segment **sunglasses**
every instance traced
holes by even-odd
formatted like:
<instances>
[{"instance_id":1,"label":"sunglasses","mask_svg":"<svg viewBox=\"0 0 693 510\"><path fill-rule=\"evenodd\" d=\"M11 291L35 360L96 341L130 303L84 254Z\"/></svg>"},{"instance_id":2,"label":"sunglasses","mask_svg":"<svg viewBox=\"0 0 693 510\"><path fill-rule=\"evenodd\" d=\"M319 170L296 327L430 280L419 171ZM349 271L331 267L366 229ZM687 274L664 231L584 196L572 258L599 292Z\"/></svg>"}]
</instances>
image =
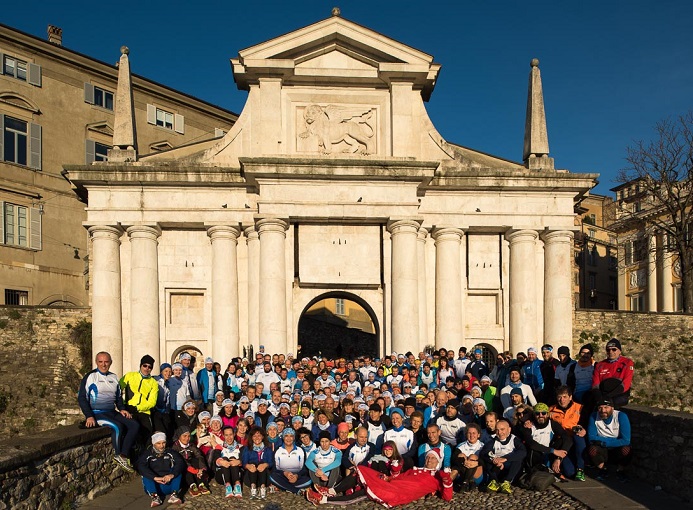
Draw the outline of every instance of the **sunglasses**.
<instances>
[{"instance_id":1,"label":"sunglasses","mask_svg":"<svg viewBox=\"0 0 693 510\"><path fill-rule=\"evenodd\" d=\"M153 365L149 364L143 364L142 367L145 368L149 368L149 369L153 368Z\"/></svg>"},{"instance_id":2,"label":"sunglasses","mask_svg":"<svg viewBox=\"0 0 693 510\"><path fill-rule=\"evenodd\" d=\"M547 415L550 413L543 411L539 411L541 412L536 412L537 415L543 415L541 416Z\"/></svg>"},{"instance_id":3,"label":"sunglasses","mask_svg":"<svg viewBox=\"0 0 693 510\"><path fill-rule=\"evenodd\" d=\"M613 347L605 349L610 352L618 351L619 349L615 347Z\"/></svg>"}]
</instances>

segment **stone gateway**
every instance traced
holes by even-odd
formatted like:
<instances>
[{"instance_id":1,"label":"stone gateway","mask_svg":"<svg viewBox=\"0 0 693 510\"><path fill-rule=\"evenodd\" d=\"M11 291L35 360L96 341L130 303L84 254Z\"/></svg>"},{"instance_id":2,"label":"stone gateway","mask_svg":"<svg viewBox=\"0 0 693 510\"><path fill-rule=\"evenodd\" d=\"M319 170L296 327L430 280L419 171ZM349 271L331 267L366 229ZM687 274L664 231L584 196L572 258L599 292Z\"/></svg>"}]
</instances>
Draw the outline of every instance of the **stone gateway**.
<instances>
[{"instance_id":1,"label":"stone gateway","mask_svg":"<svg viewBox=\"0 0 693 510\"><path fill-rule=\"evenodd\" d=\"M555 169L550 157L538 61L531 63L523 164L496 157L445 141L430 120L423 104L431 98L440 69L432 56L341 17L336 10L330 18L239 52L232 62L235 84L249 96L237 122L224 136L157 154L141 155L132 144L132 109L119 104L114 140L124 140L112 150L108 162L66 167L66 176L89 201L87 223L92 242L93 349L112 352L116 374L135 369L145 351L166 362L185 346L225 363L251 345L269 352L297 353L298 322L307 306L325 295L344 293L368 305L378 326L378 352L418 351L431 344L453 348L483 344L497 350L521 350L547 342L570 345L572 330L572 250L574 203L595 184L596 174L577 174ZM134 54L121 56L118 99L129 101L129 64L121 62Z\"/></svg>"}]
</instances>

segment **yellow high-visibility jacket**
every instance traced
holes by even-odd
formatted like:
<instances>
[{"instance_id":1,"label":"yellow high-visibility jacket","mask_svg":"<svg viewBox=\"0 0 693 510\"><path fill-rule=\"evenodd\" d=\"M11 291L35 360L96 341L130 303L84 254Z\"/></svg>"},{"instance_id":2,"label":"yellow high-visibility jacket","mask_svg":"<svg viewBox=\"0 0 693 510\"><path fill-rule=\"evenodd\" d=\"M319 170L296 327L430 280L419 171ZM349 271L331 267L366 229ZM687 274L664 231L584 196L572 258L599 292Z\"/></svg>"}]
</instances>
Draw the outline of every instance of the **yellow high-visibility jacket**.
<instances>
[{"instance_id":1,"label":"yellow high-visibility jacket","mask_svg":"<svg viewBox=\"0 0 693 510\"><path fill-rule=\"evenodd\" d=\"M124 403L128 405L136 408L138 412L150 414L150 410L156 406L159 386L156 380L152 377L144 378L140 371L126 373L119 382L122 389Z\"/></svg>"}]
</instances>

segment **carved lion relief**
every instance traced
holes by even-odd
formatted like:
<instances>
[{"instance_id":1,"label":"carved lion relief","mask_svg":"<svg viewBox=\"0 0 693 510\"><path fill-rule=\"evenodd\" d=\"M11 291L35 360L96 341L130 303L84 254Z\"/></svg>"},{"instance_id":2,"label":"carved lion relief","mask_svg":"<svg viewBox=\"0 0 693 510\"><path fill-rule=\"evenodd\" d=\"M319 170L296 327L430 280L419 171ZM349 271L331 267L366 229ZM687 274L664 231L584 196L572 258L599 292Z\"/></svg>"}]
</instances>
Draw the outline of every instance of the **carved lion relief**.
<instances>
[{"instance_id":1,"label":"carved lion relief","mask_svg":"<svg viewBox=\"0 0 693 510\"><path fill-rule=\"evenodd\" d=\"M300 152L319 152L323 154L346 153L367 155L376 153L375 123L374 109L367 106L344 106L328 105L324 107L312 103L304 109L298 132L297 146Z\"/></svg>"}]
</instances>

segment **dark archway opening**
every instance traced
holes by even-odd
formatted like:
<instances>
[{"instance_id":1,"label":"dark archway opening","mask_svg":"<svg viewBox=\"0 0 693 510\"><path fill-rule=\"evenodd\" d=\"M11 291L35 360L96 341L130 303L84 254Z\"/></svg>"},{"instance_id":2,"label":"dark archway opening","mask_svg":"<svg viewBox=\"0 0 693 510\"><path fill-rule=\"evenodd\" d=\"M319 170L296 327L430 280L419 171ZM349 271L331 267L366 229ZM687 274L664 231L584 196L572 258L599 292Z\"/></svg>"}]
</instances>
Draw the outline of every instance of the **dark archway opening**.
<instances>
[{"instance_id":1,"label":"dark archway opening","mask_svg":"<svg viewBox=\"0 0 693 510\"><path fill-rule=\"evenodd\" d=\"M484 343L480 343L473 348L480 348L482 351L482 359L485 363L490 371L494 368L496 364L496 360L498 352L494 347L488 344Z\"/></svg>"},{"instance_id":2,"label":"dark archway opening","mask_svg":"<svg viewBox=\"0 0 693 510\"><path fill-rule=\"evenodd\" d=\"M343 292L329 292L314 298L304 309L298 322L298 356L303 357L321 356L331 358L343 357L350 359L367 355L373 357L378 356L380 349L380 330L376 316L371 307L364 300L352 294Z\"/></svg>"}]
</instances>

